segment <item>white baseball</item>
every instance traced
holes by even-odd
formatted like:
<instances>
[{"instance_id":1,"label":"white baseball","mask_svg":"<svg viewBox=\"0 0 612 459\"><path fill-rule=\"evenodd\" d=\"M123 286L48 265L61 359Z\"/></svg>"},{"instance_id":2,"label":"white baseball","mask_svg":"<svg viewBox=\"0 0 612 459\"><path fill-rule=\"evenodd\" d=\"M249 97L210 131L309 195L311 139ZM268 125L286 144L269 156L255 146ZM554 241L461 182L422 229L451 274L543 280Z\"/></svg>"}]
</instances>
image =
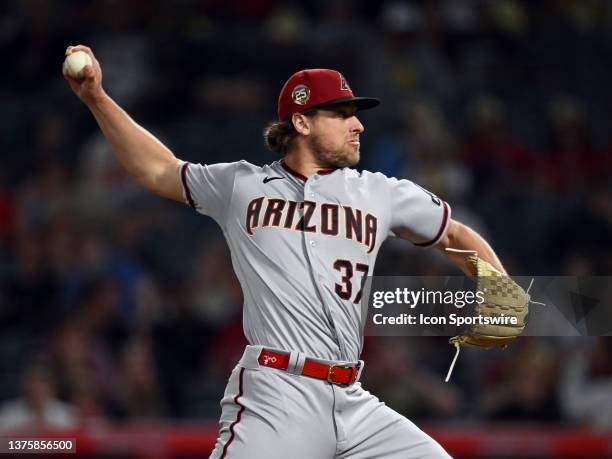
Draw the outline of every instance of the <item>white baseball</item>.
<instances>
[{"instance_id":1,"label":"white baseball","mask_svg":"<svg viewBox=\"0 0 612 459\"><path fill-rule=\"evenodd\" d=\"M75 51L67 56L64 62L64 73L73 78L80 79L82 78L82 74L83 68L87 65L92 65L92 61L89 55L83 51Z\"/></svg>"}]
</instances>

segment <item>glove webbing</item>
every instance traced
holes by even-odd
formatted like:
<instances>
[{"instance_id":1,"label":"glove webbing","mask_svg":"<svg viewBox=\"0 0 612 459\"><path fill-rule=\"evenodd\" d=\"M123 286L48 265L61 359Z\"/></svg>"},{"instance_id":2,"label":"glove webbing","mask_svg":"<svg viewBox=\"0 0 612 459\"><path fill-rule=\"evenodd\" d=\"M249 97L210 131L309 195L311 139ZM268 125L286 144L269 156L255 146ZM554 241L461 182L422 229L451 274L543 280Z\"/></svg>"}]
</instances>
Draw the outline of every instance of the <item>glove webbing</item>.
<instances>
[{"instance_id":1,"label":"glove webbing","mask_svg":"<svg viewBox=\"0 0 612 459\"><path fill-rule=\"evenodd\" d=\"M454 342L454 344L456 351L448 371L444 382L449 382L451 376L460 353L461 348L461 344L458 342ZM449 252L460 253L468 253L473 255L478 256L478 252L474 250L464 250L460 249L446 248L445 250ZM526 291L527 295L528 294L534 282L534 278L533 277ZM545 306L545 303L534 301L530 299L529 303L537 304ZM507 347L505 345L503 348Z\"/></svg>"}]
</instances>

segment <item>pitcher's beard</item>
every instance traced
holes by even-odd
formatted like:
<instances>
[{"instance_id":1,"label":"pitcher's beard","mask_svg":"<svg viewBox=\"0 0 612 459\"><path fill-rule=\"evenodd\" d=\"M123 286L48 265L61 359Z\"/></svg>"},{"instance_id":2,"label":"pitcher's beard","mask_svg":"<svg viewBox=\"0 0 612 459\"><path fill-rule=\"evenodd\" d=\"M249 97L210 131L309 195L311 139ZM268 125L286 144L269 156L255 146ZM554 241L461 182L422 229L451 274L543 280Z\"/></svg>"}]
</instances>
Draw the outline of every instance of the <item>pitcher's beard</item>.
<instances>
[{"instance_id":1,"label":"pitcher's beard","mask_svg":"<svg viewBox=\"0 0 612 459\"><path fill-rule=\"evenodd\" d=\"M309 139L311 151L313 151L315 157L322 166L332 168L354 167L359 162L360 158L359 146L354 147L348 146L342 149L331 151L324 148L318 137L314 136Z\"/></svg>"}]
</instances>

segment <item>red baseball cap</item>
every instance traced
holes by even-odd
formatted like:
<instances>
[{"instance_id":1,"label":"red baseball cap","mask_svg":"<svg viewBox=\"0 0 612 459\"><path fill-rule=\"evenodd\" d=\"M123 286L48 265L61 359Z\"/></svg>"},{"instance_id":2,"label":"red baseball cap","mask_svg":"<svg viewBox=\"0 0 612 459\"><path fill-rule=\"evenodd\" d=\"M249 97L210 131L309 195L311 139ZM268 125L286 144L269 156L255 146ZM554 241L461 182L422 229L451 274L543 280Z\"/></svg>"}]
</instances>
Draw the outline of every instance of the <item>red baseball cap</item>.
<instances>
[{"instance_id":1,"label":"red baseball cap","mask_svg":"<svg viewBox=\"0 0 612 459\"><path fill-rule=\"evenodd\" d=\"M339 71L327 69L305 69L297 72L290 77L284 85L280 93L278 101L278 116L280 121L284 121L290 118L294 113L301 112L314 108L329 106L349 102L353 102L358 110L373 108L381 103L377 98L355 97L346 80Z\"/></svg>"}]
</instances>

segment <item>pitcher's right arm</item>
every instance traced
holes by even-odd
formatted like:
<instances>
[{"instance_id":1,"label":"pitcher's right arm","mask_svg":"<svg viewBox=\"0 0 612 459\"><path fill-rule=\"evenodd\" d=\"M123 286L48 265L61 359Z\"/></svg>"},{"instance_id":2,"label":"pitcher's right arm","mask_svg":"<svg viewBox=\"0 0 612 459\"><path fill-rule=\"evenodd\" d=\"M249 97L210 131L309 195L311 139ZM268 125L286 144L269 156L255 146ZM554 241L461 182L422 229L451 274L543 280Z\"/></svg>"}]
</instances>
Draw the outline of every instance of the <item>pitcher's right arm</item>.
<instances>
[{"instance_id":1,"label":"pitcher's right arm","mask_svg":"<svg viewBox=\"0 0 612 459\"><path fill-rule=\"evenodd\" d=\"M78 80L69 76L64 71L64 76L68 81L73 92L85 103L92 113L104 135L110 144L117 158L129 173L134 178L150 191L161 196L181 202L185 201L179 175L179 168L182 163L165 145L149 132L138 124L117 104L107 95L102 87L102 71L100 65L90 48L80 45L67 47L66 55L76 51L85 51L91 58L93 64L84 68L82 80Z\"/></svg>"}]
</instances>

